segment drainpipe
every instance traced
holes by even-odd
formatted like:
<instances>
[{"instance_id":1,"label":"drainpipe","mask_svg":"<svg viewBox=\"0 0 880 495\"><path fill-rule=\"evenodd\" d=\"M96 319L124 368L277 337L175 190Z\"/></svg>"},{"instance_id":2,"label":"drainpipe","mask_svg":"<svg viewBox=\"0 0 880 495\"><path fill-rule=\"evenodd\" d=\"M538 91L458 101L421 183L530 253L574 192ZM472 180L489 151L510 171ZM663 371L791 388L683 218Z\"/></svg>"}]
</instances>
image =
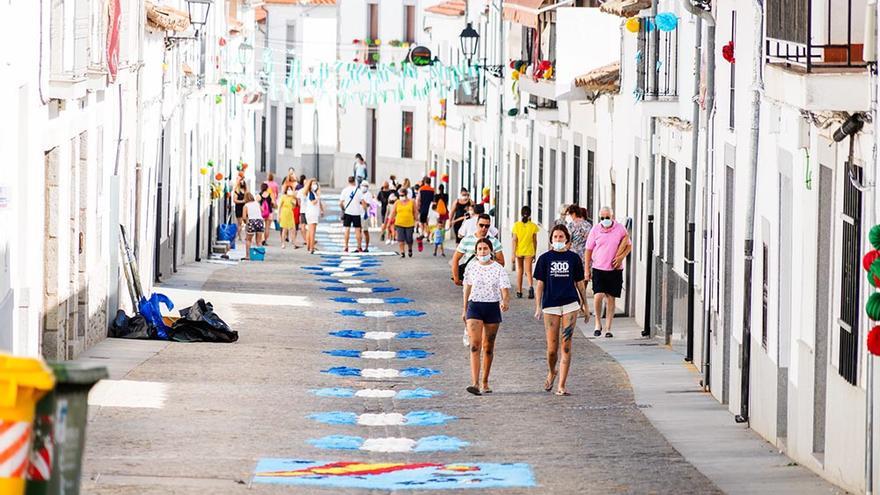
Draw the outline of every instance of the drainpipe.
<instances>
[{"instance_id":1,"label":"drainpipe","mask_svg":"<svg viewBox=\"0 0 880 495\"><path fill-rule=\"evenodd\" d=\"M688 219L686 236L687 250L686 265L688 281L687 300L687 332L685 361L692 363L694 356L695 294L695 224L697 180L697 172L699 156L700 114L699 95L701 83L701 68L702 28L703 22L714 28L715 23L713 16L708 12L692 4L690 0L682 0L682 5L685 10L696 17L696 27L694 51L695 63L694 98L692 122L691 165L691 187L689 197ZM714 59L714 53L710 50L707 59ZM714 39L714 29L710 32Z\"/></svg>"},{"instance_id":2,"label":"drainpipe","mask_svg":"<svg viewBox=\"0 0 880 495\"><path fill-rule=\"evenodd\" d=\"M745 214L743 315L741 369L741 413L734 418L739 423L749 422L749 394L751 338L751 311L754 232L754 212L756 201L757 173L759 154L761 95L763 91L762 65L763 59L763 0L755 0L755 31L752 66L753 73L751 106L752 120L750 132L750 144L749 153L750 165L748 169L748 198Z\"/></svg>"},{"instance_id":3,"label":"drainpipe","mask_svg":"<svg viewBox=\"0 0 880 495\"><path fill-rule=\"evenodd\" d=\"M707 57L706 84L706 94L705 103L706 113L703 125L703 133L705 141L704 152L704 196L703 207L704 215L702 220L703 226L702 236L703 240L703 305L702 312L704 316L702 332L702 361L703 387L708 391L710 380L711 352L710 342L711 326L710 312L711 304L711 260L707 232L712 220L711 199L709 192L714 182L710 182L710 169L714 172L714 152L710 157L710 143L714 150L714 110L715 88L715 43L716 27L714 23L709 23L707 27L706 53Z\"/></svg>"},{"instance_id":4,"label":"drainpipe","mask_svg":"<svg viewBox=\"0 0 880 495\"><path fill-rule=\"evenodd\" d=\"M698 167L699 151L699 133L700 111L699 97L701 82L702 17L697 16L695 26L694 57L694 84L692 117L691 162L691 185L689 193L689 207L687 213L686 248L686 255L685 259L687 278L687 309L686 348L685 361L692 362L694 355L694 309L695 305L694 282L695 271L694 266L695 225L696 171ZM690 0L685 0L686 4Z\"/></svg>"},{"instance_id":5,"label":"drainpipe","mask_svg":"<svg viewBox=\"0 0 880 495\"><path fill-rule=\"evenodd\" d=\"M865 22L865 40L863 58L868 64L870 76L871 100L871 114L874 127L874 134L872 146L872 158L869 166L865 167L866 182L871 188L871 200L867 209L868 225L872 227L876 218L876 193L875 186L878 149L878 116L878 97L877 32L878 4L877 0L868 0ZM872 353L866 353L866 415L865 466L866 494L871 495L873 491L874 459L874 359Z\"/></svg>"}]
</instances>

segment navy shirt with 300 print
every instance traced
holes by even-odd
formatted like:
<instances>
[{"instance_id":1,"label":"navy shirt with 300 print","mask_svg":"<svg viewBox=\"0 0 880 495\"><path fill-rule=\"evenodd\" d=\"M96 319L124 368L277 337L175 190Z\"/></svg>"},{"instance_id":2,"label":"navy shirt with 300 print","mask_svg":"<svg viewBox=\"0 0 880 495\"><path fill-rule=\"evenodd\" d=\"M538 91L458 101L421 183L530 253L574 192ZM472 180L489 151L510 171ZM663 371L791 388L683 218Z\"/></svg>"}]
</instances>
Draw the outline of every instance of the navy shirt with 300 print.
<instances>
[{"instance_id":1,"label":"navy shirt with 300 print","mask_svg":"<svg viewBox=\"0 0 880 495\"><path fill-rule=\"evenodd\" d=\"M542 300L542 307L547 308L561 306L579 302L576 283L584 280L584 269L582 261L579 255L571 251L559 252L554 250L546 252L538 258L534 271L534 278L543 282L544 286Z\"/></svg>"}]
</instances>

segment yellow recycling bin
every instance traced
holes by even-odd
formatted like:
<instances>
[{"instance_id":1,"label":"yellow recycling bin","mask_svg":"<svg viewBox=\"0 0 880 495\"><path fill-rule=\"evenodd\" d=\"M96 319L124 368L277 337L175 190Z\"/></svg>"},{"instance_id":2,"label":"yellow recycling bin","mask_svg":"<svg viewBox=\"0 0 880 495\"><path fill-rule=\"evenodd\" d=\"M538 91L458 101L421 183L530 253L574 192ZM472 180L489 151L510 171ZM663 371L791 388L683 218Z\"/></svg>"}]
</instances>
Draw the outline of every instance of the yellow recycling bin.
<instances>
[{"instance_id":1,"label":"yellow recycling bin","mask_svg":"<svg viewBox=\"0 0 880 495\"><path fill-rule=\"evenodd\" d=\"M28 465L32 428L36 404L41 397L54 388L54 374L41 359L16 357L6 354L0 353L0 494L17 495L23 494L25 489L25 477Z\"/></svg>"}]
</instances>

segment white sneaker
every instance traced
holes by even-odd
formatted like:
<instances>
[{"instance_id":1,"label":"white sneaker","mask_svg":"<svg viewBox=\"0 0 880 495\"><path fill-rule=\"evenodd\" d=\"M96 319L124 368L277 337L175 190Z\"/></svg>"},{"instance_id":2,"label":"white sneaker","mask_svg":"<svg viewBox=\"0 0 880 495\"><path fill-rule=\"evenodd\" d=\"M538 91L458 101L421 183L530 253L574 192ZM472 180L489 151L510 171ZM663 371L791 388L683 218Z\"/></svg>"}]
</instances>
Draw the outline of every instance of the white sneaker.
<instances>
[{"instance_id":1,"label":"white sneaker","mask_svg":"<svg viewBox=\"0 0 880 495\"><path fill-rule=\"evenodd\" d=\"M468 334L466 329L465 328L463 335L463 343L464 347L468 347L469 345L469 339Z\"/></svg>"},{"instance_id":2,"label":"white sneaker","mask_svg":"<svg viewBox=\"0 0 880 495\"><path fill-rule=\"evenodd\" d=\"M385 243L386 245L390 245L391 244L391 240L390 239L386 239Z\"/></svg>"}]
</instances>

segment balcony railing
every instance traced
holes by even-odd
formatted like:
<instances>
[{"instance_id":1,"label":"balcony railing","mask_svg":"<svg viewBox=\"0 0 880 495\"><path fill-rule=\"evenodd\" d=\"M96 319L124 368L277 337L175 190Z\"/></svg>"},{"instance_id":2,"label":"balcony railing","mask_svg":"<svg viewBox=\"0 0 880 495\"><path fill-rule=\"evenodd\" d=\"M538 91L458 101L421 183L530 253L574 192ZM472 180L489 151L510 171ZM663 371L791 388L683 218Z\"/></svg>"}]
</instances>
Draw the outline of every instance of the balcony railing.
<instances>
[{"instance_id":1,"label":"balcony railing","mask_svg":"<svg viewBox=\"0 0 880 495\"><path fill-rule=\"evenodd\" d=\"M639 50L636 61L637 69L637 98L644 100L664 100L673 99L678 96L678 30L664 31L655 28L656 24L653 17L645 17L641 19L638 37Z\"/></svg>"},{"instance_id":2,"label":"balcony railing","mask_svg":"<svg viewBox=\"0 0 880 495\"><path fill-rule=\"evenodd\" d=\"M798 66L810 72L817 67L863 67L862 53L864 36L861 27L866 2L857 0L767 0L765 6L766 18L765 55L767 63L780 63L790 66ZM859 25L854 26L854 18Z\"/></svg>"},{"instance_id":3,"label":"balcony railing","mask_svg":"<svg viewBox=\"0 0 880 495\"><path fill-rule=\"evenodd\" d=\"M529 98L528 108L538 110L554 110L558 108L556 100L539 97L534 95L530 95Z\"/></svg>"},{"instance_id":4,"label":"balcony railing","mask_svg":"<svg viewBox=\"0 0 880 495\"><path fill-rule=\"evenodd\" d=\"M483 71L480 71L480 75L464 80L454 92L454 103L458 106L478 106L484 104L484 96L483 85L484 79L482 76Z\"/></svg>"}]
</instances>

